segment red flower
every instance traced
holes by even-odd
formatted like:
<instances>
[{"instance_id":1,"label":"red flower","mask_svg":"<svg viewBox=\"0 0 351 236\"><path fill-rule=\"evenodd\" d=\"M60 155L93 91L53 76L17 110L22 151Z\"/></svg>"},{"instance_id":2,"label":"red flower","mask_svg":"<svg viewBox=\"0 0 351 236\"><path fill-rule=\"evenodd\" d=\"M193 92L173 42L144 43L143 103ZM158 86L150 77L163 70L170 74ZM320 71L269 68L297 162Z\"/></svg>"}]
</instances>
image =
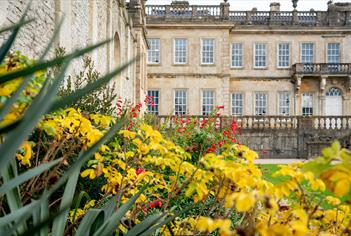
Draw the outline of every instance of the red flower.
<instances>
[{"instance_id":1,"label":"red flower","mask_svg":"<svg viewBox=\"0 0 351 236\"><path fill-rule=\"evenodd\" d=\"M235 120L233 118L232 122L231 127L232 132L235 133L237 129L237 124Z\"/></svg>"},{"instance_id":2,"label":"red flower","mask_svg":"<svg viewBox=\"0 0 351 236\"><path fill-rule=\"evenodd\" d=\"M264 155L268 154L268 151L267 150L263 150L260 152Z\"/></svg>"},{"instance_id":3,"label":"red flower","mask_svg":"<svg viewBox=\"0 0 351 236\"><path fill-rule=\"evenodd\" d=\"M222 105L220 106L215 107L218 109L224 109L224 105Z\"/></svg>"},{"instance_id":4,"label":"red flower","mask_svg":"<svg viewBox=\"0 0 351 236\"><path fill-rule=\"evenodd\" d=\"M207 123L207 119L206 119L202 120L202 121L200 125L200 129L204 128L205 124Z\"/></svg>"},{"instance_id":5,"label":"red flower","mask_svg":"<svg viewBox=\"0 0 351 236\"><path fill-rule=\"evenodd\" d=\"M233 143L237 143L237 141L234 137L232 140Z\"/></svg>"},{"instance_id":6,"label":"red flower","mask_svg":"<svg viewBox=\"0 0 351 236\"><path fill-rule=\"evenodd\" d=\"M154 207L155 209L156 204L154 202L150 202L149 204L149 208L153 209Z\"/></svg>"},{"instance_id":7,"label":"red flower","mask_svg":"<svg viewBox=\"0 0 351 236\"><path fill-rule=\"evenodd\" d=\"M157 207L161 208L162 206L162 202L161 201L157 201L156 204Z\"/></svg>"},{"instance_id":8,"label":"red flower","mask_svg":"<svg viewBox=\"0 0 351 236\"><path fill-rule=\"evenodd\" d=\"M142 168L138 168L136 172L137 175L139 175L144 172L145 172Z\"/></svg>"}]
</instances>

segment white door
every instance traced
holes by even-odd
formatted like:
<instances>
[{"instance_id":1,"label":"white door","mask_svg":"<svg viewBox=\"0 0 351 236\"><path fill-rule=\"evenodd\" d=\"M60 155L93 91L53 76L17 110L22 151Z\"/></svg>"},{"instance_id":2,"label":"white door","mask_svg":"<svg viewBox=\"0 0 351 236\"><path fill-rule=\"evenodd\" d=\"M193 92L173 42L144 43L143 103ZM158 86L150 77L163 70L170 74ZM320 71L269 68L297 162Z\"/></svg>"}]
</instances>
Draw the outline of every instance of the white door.
<instances>
[{"instance_id":1,"label":"white door","mask_svg":"<svg viewBox=\"0 0 351 236\"><path fill-rule=\"evenodd\" d=\"M325 114L327 116L342 116L343 114L343 102L341 90L337 88L332 88L326 93ZM325 123L326 121L326 128L329 129L340 129L342 120L339 118L326 118Z\"/></svg>"},{"instance_id":2,"label":"white door","mask_svg":"<svg viewBox=\"0 0 351 236\"><path fill-rule=\"evenodd\" d=\"M342 116L343 112L342 106L343 106L342 102L343 104L342 94L339 88L331 88L326 94L325 114L327 116Z\"/></svg>"}]
</instances>

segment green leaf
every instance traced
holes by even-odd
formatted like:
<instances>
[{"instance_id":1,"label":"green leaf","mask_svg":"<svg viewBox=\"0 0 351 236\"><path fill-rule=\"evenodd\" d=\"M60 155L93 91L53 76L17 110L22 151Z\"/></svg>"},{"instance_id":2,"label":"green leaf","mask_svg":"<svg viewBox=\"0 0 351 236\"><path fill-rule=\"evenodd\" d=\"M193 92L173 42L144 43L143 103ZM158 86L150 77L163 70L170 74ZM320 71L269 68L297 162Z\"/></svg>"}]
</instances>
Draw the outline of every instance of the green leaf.
<instances>
[{"instance_id":1,"label":"green leaf","mask_svg":"<svg viewBox=\"0 0 351 236\"><path fill-rule=\"evenodd\" d=\"M58 159L47 163L46 163L32 169L30 169L26 171L22 174L4 183L0 188L0 194L3 193L4 193L16 187L34 177L48 170L52 167L58 164L62 159Z\"/></svg>"},{"instance_id":2,"label":"green leaf","mask_svg":"<svg viewBox=\"0 0 351 236\"><path fill-rule=\"evenodd\" d=\"M118 68L94 82L87 85L83 88L79 89L75 91L71 94L59 99L55 101L50 110L54 111L58 109L63 108L74 103L74 102L78 100L82 97L105 85L106 84L117 75L119 74L137 60L137 58L135 58Z\"/></svg>"},{"instance_id":3,"label":"green leaf","mask_svg":"<svg viewBox=\"0 0 351 236\"><path fill-rule=\"evenodd\" d=\"M156 224L163 216L162 214L158 213L159 214L155 214L148 217L144 220L135 226L130 230L127 232L126 236L133 236L138 235L143 232L147 230L152 226Z\"/></svg>"},{"instance_id":4,"label":"green leaf","mask_svg":"<svg viewBox=\"0 0 351 236\"><path fill-rule=\"evenodd\" d=\"M41 201L40 208L40 218L41 222L46 222L44 221L50 217L49 211L49 208L48 199L43 199L45 200ZM45 236L49 235L49 228L47 224L44 224L40 229L40 236Z\"/></svg>"},{"instance_id":5,"label":"green leaf","mask_svg":"<svg viewBox=\"0 0 351 236\"><path fill-rule=\"evenodd\" d=\"M45 201L63 185L70 176L86 162L91 159L94 153L99 150L100 146L110 139L116 133L123 127L126 121L126 117L124 113L122 118L98 141L86 151L80 154L76 161L70 166L62 177L48 190L44 192L38 201L33 201L29 204L1 218L0 219L0 229L12 222L16 219L20 218L20 216L26 216L31 214L31 211L37 207ZM21 219L26 219L25 217Z\"/></svg>"},{"instance_id":6,"label":"green leaf","mask_svg":"<svg viewBox=\"0 0 351 236\"><path fill-rule=\"evenodd\" d=\"M78 57L83 55L89 52L110 42L111 42L111 39L109 39L101 42L76 51L70 54L60 57L55 58L51 60L29 66L20 70L14 71L1 75L0 76L0 84L16 79L16 78L25 77L34 73L38 71L44 70L50 67L57 65L61 65L61 64L69 59Z\"/></svg>"},{"instance_id":7,"label":"green leaf","mask_svg":"<svg viewBox=\"0 0 351 236\"><path fill-rule=\"evenodd\" d=\"M122 218L133 206L135 202L143 192L146 189L147 185L145 185L137 194L132 197L124 204L102 225L97 232L95 232L93 236L108 235L112 235L113 233L118 227Z\"/></svg>"},{"instance_id":8,"label":"green leaf","mask_svg":"<svg viewBox=\"0 0 351 236\"><path fill-rule=\"evenodd\" d=\"M19 125L22 120L23 119L18 119L13 122L7 125L5 125L1 127L0 128L0 134L5 134L14 129Z\"/></svg>"},{"instance_id":9,"label":"green leaf","mask_svg":"<svg viewBox=\"0 0 351 236\"><path fill-rule=\"evenodd\" d=\"M22 93L22 92L27 86L31 80L32 79L32 75L28 75L21 83L19 87L18 87L13 95L7 100L5 104L0 110L0 121L4 119L5 115L9 112L13 105L17 100L18 98ZM50 50L60 31L62 24L62 19L57 26L56 26L52 37L38 61L38 63L41 63L45 58Z\"/></svg>"},{"instance_id":10,"label":"green leaf","mask_svg":"<svg viewBox=\"0 0 351 236\"><path fill-rule=\"evenodd\" d=\"M75 220L76 214L78 209L81 204L83 197L85 197L87 201L90 201L91 198L90 197L87 193L88 192L82 191L81 191L76 202L75 201L74 214L72 218L72 221L75 222Z\"/></svg>"},{"instance_id":11,"label":"green leaf","mask_svg":"<svg viewBox=\"0 0 351 236\"><path fill-rule=\"evenodd\" d=\"M0 153L2 154L0 157L0 169L7 165L8 163L15 155L20 146L27 137L32 131L42 117L48 110L53 100L60 83L64 78L65 72L68 66L68 62L65 62L62 67L61 72L53 82L46 94L41 93L35 98L33 102L27 110L23 118L23 122L22 122L11 132L5 137L5 140L0 147ZM41 90L42 91L46 89L45 85ZM40 95L43 95L41 99Z\"/></svg>"},{"instance_id":12,"label":"green leaf","mask_svg":"<svg viewBox=\"0 0 351 236\"><path fill-rule=\"evenodd\" d=\"M20 19L18 26L13 28L10 36L0 48L0 64L2 63L7 54L15 40L20 29L23 25L24 22L32 0L31 0L27 6L21 18Z\"/></svg>"},{"instance_id":13,"label":"green leaf","mask_svg":"<svg viewBox=\"0 0 351 236\"><path fill-rule=\"evenodd\" d=\"M172 221L177 217L182 214L183 214L192 208L194 206L190 206L192 207L189 207L180 212L177 213L167 218L163 221L153 226L149 229L138 235L141 236L148 236L153 234L156 230L160 228L164 225L166 225Z\"/></svg>"},{"instance_id":14,"label":"green leaf","mask_svg":"<svg viewBox=\"0 0 351 236\"><path fill-rule=\"evenodd\" d=\"M60 206L60 210L62 210L62 213L57 217L55 219L53 223L52 232L52 236L62 236L64 233L65 228L69 212L69 209L65 210L64 211L65 206L71 206L74 196L76 187L80 172L80 168L77 168L73 174L70 177L66 185L64 193L61 202Z\"/></svg>"},{"instance_id":15,"label":"green leaf","mask_svg":"<svg viewBox=\"0 0 351 236\"><path fill-rule=\"evenodd\" d=\"M103 223L105 218L105 214L103 210L99 209L90 209L87 213L83 218L79 225L79 226L75 234L75 236L84 236L91 235L96 232L97 229L100 228Z\"/></svg>"},{"instance_id":16,"label":"green leaf","mask_svg":"<svg viewBox=\"0 0 351 236\"><path fill-rule=\"evenodd\" d=\"M21 27L25 25L34 21L33 19L29 20L26 20L22 22L20 22L16 24L11 25L7 27L1 28L0 30L0 34L4 33L4 32L13 30Z\"/></svg>"},{"instance_id":17,"label":"green leaf","mask_svg":"<svg viewBox=\"0 0 351 236\"><path fill-rule=\"evenodd\" d=\"M6 192L6 196L7 202L11 212L14 211L23 207L19 190L19 186L15 186L14 188L7 191ZM17 170L16 161L14 158L8 165L8 167L2 172L3 182L6 183L11 179L17 177ZM24 232L26 229L26 225L25 223L21 223L17 225L19 233L20 232Z\"/></svg>"}]
</instances>

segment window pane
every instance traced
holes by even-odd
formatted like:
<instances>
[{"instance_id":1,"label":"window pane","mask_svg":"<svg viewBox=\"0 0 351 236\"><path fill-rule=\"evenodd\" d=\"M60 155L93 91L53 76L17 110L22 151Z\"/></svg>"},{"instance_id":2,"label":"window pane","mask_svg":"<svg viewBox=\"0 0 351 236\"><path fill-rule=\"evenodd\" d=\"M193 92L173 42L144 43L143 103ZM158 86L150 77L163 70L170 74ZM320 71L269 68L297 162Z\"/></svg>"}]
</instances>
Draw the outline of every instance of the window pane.
<instances>
[{"instance_id":1,"label":"window pane","mask_svg":"<svg viewBox=\"0 0 351 236\"><path fill-rule=\"evenodd\" d=\"M279 114L282 115L290 115L290 93L288 92L280 92L279 95Z\"/></svg>"},{"instance_id":2,"label":"window pane","mask_svg":"<svg viewBox=\"0 0 351 236\"><path fill-rule=\"evenodd\" d=\"M175 42L174 49L174 63L177 64L186 64L187 62L187 39L175 39L174 44Z\"/></svg>"},{"instance_id":3,"label":"window pane","mask_svg":"<svg viewBox=\"0 0 351 236\"><path fill-rule=\"evenodd\" d=\"M267 115L267 94L262 92L259 92L255 94L255 114L260 116Z\"/></svg>"},{"instance_id":4,"label":"window pane","mask_svg":"<svg viewBox=\"0 0 351 236\"><path fill-rule=\"evenodd\" d=\"M327 54L328 52L328 63L340 63L340 44L338 43L328 43L328 49Z\"/></svg>"},{"instance_id":5,"label":"window pane","mask_svg":"<svg viewBox=\"0 0 351 236\"><path fill-rule=\"evenodd\" d=\"M159 115L159 91L157 90L148 90L148 96L150 97L151 101L149 101L148 108L149 113L156 114L154 115Z\"/></svg>"},{"instance_id":6,"label":"window pane","mask_svg":"<svg viewBox=\"0 0 351 236\"><path fill-rule=\"evenodd\" d=\"M187 91L185 90L175 90L175 115L183 115L187 114Z\"/></svg>"},{"instance_id":7,"label":"window pane","mask_svg":"<svg viewBox=\"0 0 351 236\"><path fill-rule=\"evenodd\" d=\"M233 43L232 46L232 67L242 67L243 65L243 47L241 43Z\"/></svg>"},{"instance_id":8,"label":"window pane","mask_svg":"<svg viewBox=\"0 0 351 236\"><path fill-rule=\"evenodd\" d=\"M202 104L202 114L204 115L208 115L213 111L214 107L214 98L215 94L213 90L205 90L203 91Z\"/></svg>"},{"instance_id":9,"label":"window pane","mask_svg":"<svg viewBox=\"0 0 351 236\"><path fill-rule=\"evenodd\" d=\"M243 114L243 94L241 93L233 93L232 96L232 115L237 116L242 116Z\"/></svg>"},{"instance_id":10,"label":"window pane","mask_svg":"<svg viewBox=\"0 0 351 236\"><path fill-rule=\"evenodd\" d=\"M290 65L290 45L287 43L282 43L278 45L278 67L283 68L289 67Z\"/></svg>"},{"instance_id":11,"label":"window pane","mask_svg":"<svg viewBox=\"0 0 351 236\"><path fill-rule=\"evenodd\" d=\"M305 93L303 94L302 107L302 115L305 116L312 116L313 114L313 94L311 93Z\"/></svg>"},{"instance_id":12,"label":"window pane","mask_svg":"<svg viewBox=\"0 0 351 236\"><path fill-rule=\"evenodd\" d=\"M313 63L314 61L314 44L312 43L302 43L301 46L301 59L302 63Z\"/></svg>"},{"instance_id":13,"label":"window pane","mask_svg":"<svg viewBox=\"0 0 351 236\"><path fill-rule=\"evenodd\" d=\"M255 44L255 67L266 67L266 44Z\"/></svg>"},{"instance_id":14,"label":"window pane","mask_svg":"<svg viewBox=\"0 0 351 236\"><path fill-rule=\"evenodd\" d=\"M148 42L150 47L148 51L148 63L151 64L156 64L160 63L160 39L148 39Z\"/></svg>"},{"instance_id":15,"label":"window pane","mask_svg":"<svg viewBox=\"0 0 351 236\"><path fill-rule=\"evenodd\" d=\"M205 64L213 64L214 62L214 39L202 39L202 63Z\"/></svg>"}]
</instances>

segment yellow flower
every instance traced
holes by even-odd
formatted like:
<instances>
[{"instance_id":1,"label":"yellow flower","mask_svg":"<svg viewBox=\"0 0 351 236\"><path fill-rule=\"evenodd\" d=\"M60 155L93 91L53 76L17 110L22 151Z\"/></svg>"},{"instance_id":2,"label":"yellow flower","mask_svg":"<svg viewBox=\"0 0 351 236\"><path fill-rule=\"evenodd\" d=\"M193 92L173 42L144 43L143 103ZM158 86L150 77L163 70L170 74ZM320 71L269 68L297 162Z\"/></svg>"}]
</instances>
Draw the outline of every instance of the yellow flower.
<instances>
[{"instance_id":1,"label":"yellow flower","mask_svg":"<svg viewBox=\"0 0 351 236\"><path fill-rule=\"evenodd\" d=\"M16 154L17 159L21 162L22 165L25 165L29 167L31 166L31 164L30 160L32 156L32 149L29 142L27 141L25 141L21 148L23 149L24 155L20 154Z\"/></svg>"}]
</instances>

